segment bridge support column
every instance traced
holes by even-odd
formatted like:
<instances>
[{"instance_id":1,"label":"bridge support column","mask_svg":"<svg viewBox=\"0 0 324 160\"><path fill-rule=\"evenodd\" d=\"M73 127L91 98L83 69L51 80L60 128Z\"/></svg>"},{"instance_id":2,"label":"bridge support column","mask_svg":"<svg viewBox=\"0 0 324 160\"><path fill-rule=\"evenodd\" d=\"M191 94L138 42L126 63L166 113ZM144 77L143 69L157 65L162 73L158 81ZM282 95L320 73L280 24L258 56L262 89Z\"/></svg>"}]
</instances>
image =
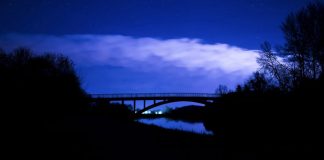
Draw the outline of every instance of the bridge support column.
<instances>
[{"instance_id":1,"label":"bridge support column","mask_svg":"<svg viewBox=\"0 0 324 160\"><path fill-rule=\"evenodd\" d=\"M136 100L134 100L133 103L133 110L135 114L136 111Z\"/></svg>"},{"instance_id":2,"label":"bridge support column","mask_svg":"<svg viewBox=\"0 0 324 160\"><path fill-rule=\"evenodd\" d=\"M146 108L146 100L144 100L144 108Z\"/></svg>"},{"instance_id":3,"label":"bridge support column","mask_svg":"<svg viewBox=\"0 0 324 160\"><path fill-rule=\"evenodd\" d=\"M156 102L155 98L153 101L154 105Z\"/></svg>"},{"instance_id":4,"label":"bridge support column","mask_svg":"<svg viewBox=\"0 0 324 160\"><path fill-rule=\"evenodd\" d=\"M122 105L124 105L124 100L122 100Z\"/></svg>"}]
</instances>

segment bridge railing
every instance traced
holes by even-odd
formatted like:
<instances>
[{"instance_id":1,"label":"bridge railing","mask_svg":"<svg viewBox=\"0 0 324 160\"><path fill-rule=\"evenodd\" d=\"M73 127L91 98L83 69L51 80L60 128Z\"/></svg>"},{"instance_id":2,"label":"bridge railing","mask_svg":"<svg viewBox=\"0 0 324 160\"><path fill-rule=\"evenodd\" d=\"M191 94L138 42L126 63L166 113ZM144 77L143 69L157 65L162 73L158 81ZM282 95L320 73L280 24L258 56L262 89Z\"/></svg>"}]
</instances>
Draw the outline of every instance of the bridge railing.
<instances>
[{"instance_id":1,"label":"bridge railing","mask_svg":"<svg viewBox=\"0 0 324 160\"><path fill-rule=\"evenodd\" d=\"M126 94L91 94L92 98L135 98L148 97L152 98L153 97L159 98L170 97L201 97L210 98L214 98L219 96L218 94L204 93L128 93Z\"/></svg>"}]
</instances>

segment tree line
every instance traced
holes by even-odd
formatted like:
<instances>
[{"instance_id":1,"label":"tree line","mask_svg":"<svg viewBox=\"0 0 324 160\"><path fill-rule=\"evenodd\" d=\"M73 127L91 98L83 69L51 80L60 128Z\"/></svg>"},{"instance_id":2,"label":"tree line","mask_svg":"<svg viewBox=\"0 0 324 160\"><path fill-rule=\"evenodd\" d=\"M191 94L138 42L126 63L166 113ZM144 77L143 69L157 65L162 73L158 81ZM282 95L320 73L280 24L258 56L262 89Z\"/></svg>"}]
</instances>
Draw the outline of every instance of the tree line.
<instances>
[{"instance_id":1,"label":"tree line","mask_svg":"<svg viewBox=\"0 0 324 160\"><path fill-rule=\"evenodd\" d=\"M63 55L50 53L38 55L34 53L30 50L25 48L19 48L9 52L5 52L4 50L0 50L0 95L1 99L0 103L2 112L12 120L11 122L22 120L21 123L34 119L34 121L29 124L38 124L38 122L46 120L55 119L65 114L69 114L77 112L88 105L89 98L85 92L81 87L79 78L76 73L72 61Z\"/></svg>"},{"instance_id":2,"label":"tree line","mask_svg":"<svg viewBox=\"0 0 324 160\"><path fill-rule=\"evenodd\" d=\"M254 73L245 83L236 86L235 91L229 91L225 86L221 85L216 91L222 95L215 104L206 107L205 124L209 129L214 130L215 134L225 134L229 153L246 151L259 153L259 159L278 159L278 157L285 159L301 158L310 159L315 157L316 143L322 134L321 129L321 107L324 103L323 99L324 83L324 4L320 2L314 2L301 9L288 15L281 25L281 29L284 35L285 43L274 48L269 42L264 42L261 46L260 56L256 59L261 68Z\"/></svg>"},{"instance_id":3,"label":"tree line","mask_svg":"<svg viewBox=\"0 0 324 160\"><path fill-rule=\"evenodd\" d=\"M324 62L324 5L319 2L311 3L305 7L294 13L289 14L281 25L281 30L283 31L285 42L282 46L279 46L274 50L269 42L264 42L261 46L262 51L260 53L260 57L256 60L261 67L260 73L254 74L254 82L260 82L260 86L255 86L252 79L250 83L253 89L254 85L256 90L261 89L266 90L265 83L272 87L276 87L282 91L287 92L292 91L301 87L311 81L319 80L323 78ZM263 86L265 88L257 88Z\"/></svg>"}]
</instances>

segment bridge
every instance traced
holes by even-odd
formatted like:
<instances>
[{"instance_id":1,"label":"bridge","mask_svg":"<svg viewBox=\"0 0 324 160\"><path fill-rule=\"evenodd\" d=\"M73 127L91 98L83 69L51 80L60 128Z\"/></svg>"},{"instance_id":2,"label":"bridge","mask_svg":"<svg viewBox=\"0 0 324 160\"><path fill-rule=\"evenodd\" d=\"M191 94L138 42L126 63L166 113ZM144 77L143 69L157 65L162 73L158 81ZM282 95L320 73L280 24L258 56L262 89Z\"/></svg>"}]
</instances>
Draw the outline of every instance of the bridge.
<instances>
[{"instance_id":1,"label":"bridge","mask_svg":"<svg viewBox=\"0 0 324 160\"><path fill-rule=\"evenodd\" d=\"M133 103L133 110L136 114L140 114L148 110L156 107L162 105L175 102L183 102L181 101L190 102L194 102L206 105L214 102L214 101L220 96L216 94L204 93L131 93L127 94L93 94L91 95L94 100L104 100L108 103L110 103L113 101L119 101L122 103L120 104L125 104L125 101L132 101ZM137 111L136 108L136 102L138 101L143 101L143 108ZM153 104L147 105L147 101L153 101Z\"/></svg>"}]
</instances>

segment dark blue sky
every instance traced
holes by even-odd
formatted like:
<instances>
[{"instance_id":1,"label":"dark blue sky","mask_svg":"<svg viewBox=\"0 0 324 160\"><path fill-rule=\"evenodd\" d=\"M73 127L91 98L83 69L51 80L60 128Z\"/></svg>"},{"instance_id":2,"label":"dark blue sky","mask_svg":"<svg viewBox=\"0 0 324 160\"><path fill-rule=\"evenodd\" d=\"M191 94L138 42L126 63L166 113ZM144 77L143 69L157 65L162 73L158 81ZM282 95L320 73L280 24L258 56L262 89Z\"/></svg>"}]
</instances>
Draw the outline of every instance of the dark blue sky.
<instances>
[{"instance_id":1,"label":"dark blue sky","mask_svg":"<svg viewBox=\"0 0 324 160\"><path fill-rule=\"evenodd\" d=\"M283 44L283 38L279 26L288 14L306 5L311 0L175 0L25 0L0 0L0 48L11 49L18 46L27 46L39 52L46 51L52 51L65 53L76 61L76 67L82 78L85 89L91 93L116 92L167 92L171 91L192 92L211 92L221 83L231 86L243 81L255 67L255 55L252 55L249 63L247 55L259 49L259 44L266 40L274 44ZM209 55L215 62L214 66L208 59ZM244 67L248 67L247 71L243 73ZM115 54L123 56L118 58ZM149 71L150 67L155 68ZM161 67L156 67L157 63ZM240 65L243 64L240 71Z\"/></svg>"},{"instance_id":2,"label":"dark blue sky","mask_svg":"<svg viewBox=\"0 0 324 160\"><path fill-rule=\"evenodd\" d=\"M281 42L280 25L287 14L305 5L310 0L204 0L30 0L26 1L16 0L1 0L0 5L1 6L0 15L1 24L0 29L1 33L15 32L22 33L36 33L61 35L62 34L119 34L137 37L176 38L182 37L197 38L203 39L206 42L218 42L227 43L247 48L258 48L261 41L267 40L275 42Z\"/></svg>"}]
</instances>

